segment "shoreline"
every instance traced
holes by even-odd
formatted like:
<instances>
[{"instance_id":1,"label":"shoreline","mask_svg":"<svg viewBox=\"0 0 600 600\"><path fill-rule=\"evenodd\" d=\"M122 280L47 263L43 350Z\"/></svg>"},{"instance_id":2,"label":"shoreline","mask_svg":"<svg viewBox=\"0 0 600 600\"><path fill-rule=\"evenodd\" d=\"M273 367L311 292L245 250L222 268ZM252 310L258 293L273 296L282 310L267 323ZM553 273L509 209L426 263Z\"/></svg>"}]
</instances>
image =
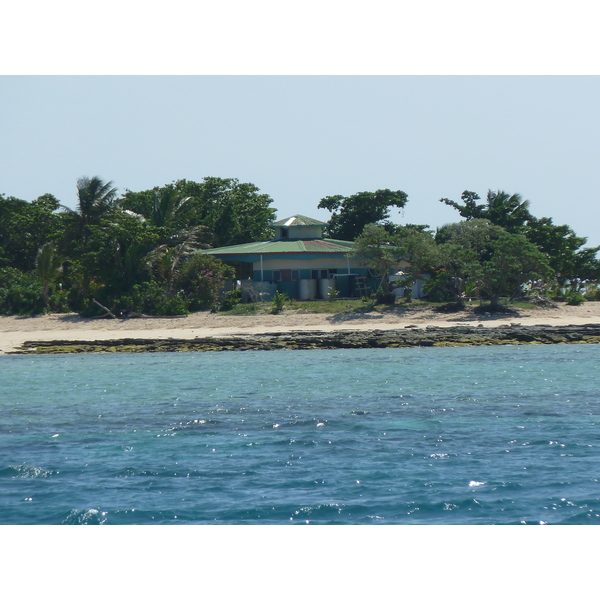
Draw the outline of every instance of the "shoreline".
<instances>
[{"instance_id":1,"label":"shoreline","mask_svg":"<svg viewBox=\"0 0 600 600\"><path fill-rule=\"evenodd\" d=\"M514 324L495 327L467 326L445 327L429 326L424 329L408 327L404 329L374 330L347 330L331 332L313 331L294 331L273 333L237 335L218 337L198 337L185 339L126 338L103 340L60 340L25 342L21 347L9 354L52 354L108 352L117 353L208 351L262 351L285 350L437 347L554 344L600 344L600 324L568 325L559 326Z\"/></svg>"},{"instance_id":2,"label":"shoreline","mask_svg":"<svg viewBox=\"0 0 600 600\"><path fill-rule=\"evenodd\" d=\"M222 350L324 347L386 347L405 347L419 345L482 345L516 343L600 343L600 302L587 302L580 306L561 306L557 309L515 309L513 313L475 314L471 308L459 313L437 314L429 307L397 306L390 310L360 313L314 314L286 311L279 315L262 314L235 316L219 313L195 313L182 318L157 317L134 319L86 319L74 314L56 314L31 317L0 317L0 354L21 354L79 352Z\"/></svg>"}]
</instances>

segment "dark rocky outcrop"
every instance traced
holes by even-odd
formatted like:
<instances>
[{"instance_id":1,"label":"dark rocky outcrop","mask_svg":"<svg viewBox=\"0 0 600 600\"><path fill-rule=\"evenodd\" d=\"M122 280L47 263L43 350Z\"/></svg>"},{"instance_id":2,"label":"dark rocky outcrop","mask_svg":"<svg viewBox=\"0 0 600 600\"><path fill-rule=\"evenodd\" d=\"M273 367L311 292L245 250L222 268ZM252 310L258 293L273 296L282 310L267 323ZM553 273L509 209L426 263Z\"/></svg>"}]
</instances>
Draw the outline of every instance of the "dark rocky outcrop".
<instances>
[{"instance_id":1,"label":"dark rocky outcrop","mask_svg":"<svg viewBox=\"0 0 600 600\"><path fill-rule=\"evenodd\" d=\"M168 352L191 351L225 351L360 348L378 348L440 346L465 346L527 344L586 343L600 343L600 324L556 326L546 325L525 326L517 324L495 327L462 326L450 327L429 326L424 329L409 327L392 330L317 332L291 331L284 333L272 333L218 337L199 337L191 339L125 339L86 341L66 340L25 342L14 354L27 354L105 352Z\"/></svg>"}]
</instances>

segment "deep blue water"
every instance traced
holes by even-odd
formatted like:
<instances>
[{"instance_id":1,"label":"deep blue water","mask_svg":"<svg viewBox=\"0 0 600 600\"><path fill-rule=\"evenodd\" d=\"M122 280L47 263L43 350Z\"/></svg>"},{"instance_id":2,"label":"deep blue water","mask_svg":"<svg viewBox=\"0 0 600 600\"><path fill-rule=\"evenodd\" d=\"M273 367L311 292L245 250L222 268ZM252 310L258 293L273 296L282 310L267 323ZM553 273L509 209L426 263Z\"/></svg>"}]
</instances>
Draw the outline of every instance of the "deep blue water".
<instances>
[{"instance_id":1,"label":"deep blue water","mask_svg":"<svg viewBox=\"0 0 600 600\"><path fill-rule=\"evenodd\" d=\"M113 354L0 357L0 524L248 524L591 524L600 522L600 345L557 345L553 346L289 351L217 353Z\"/></svg>"}]
</instances>

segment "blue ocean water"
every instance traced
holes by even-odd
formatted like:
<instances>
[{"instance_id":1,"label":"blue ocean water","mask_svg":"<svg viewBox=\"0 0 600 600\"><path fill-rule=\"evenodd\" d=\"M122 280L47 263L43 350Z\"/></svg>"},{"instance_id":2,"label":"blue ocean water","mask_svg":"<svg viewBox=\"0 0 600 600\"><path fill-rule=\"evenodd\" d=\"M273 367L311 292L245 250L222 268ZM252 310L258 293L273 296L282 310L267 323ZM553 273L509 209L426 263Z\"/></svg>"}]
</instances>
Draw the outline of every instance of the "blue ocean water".
<instances>
[{"instance_id":1,"label":"blue ocean water","mask_svg":"<svg viewBox=\"0 0 600 600\"><path fill-rule=\"evenodd\" d=\"M497 347L194 353L107 354L0 357L0 524L587 524L600 523L600 345L555 345Z\"/></svg>"}]
</instances>

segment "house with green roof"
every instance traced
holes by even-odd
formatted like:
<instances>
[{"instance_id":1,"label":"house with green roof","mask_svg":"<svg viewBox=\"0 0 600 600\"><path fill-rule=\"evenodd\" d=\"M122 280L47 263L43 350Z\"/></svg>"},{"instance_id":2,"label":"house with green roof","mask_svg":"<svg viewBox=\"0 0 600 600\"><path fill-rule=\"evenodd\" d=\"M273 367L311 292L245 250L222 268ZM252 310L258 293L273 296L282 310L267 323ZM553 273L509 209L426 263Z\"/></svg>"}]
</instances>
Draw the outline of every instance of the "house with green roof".
<instances>
[{"instance_id":1,"label":"house with green roof","mask_svg":"<svg viewBox=\"0 0 600 600\"><path fill-rule=\"evenodd\" d=\"M325 223L302 215L295 215L275 222L271 226L274 230L274 239L201 251L227 263L252 265L240 278L242 282L242 293L246 300L270 299L275 292L287 293L290 298L302 300L326 298L332 293L346 298L359 296L367 290L376 289L379 280L366 267L347 255L353 248L353 242L323 238ZM238 268L238 274L244 270Z\"/></svg>"}]
</instances>

